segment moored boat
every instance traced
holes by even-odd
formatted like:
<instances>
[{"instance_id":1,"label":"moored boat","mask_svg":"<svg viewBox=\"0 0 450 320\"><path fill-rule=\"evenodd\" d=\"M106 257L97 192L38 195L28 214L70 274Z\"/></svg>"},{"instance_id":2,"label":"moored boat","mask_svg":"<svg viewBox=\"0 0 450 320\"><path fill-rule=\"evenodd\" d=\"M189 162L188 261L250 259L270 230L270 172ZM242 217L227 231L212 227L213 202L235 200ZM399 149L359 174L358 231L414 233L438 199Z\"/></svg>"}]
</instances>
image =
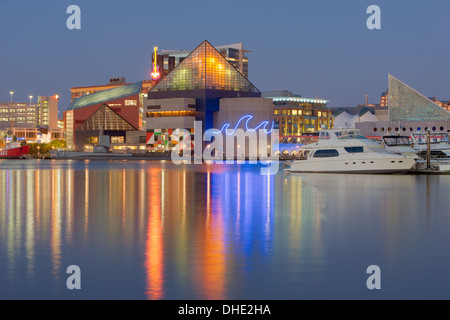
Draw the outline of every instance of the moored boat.
<instances>
[{"instance_id":1,"label":"moored boat","mask_svg":"<svg viewBox=\"0 0 450 320\"><path fill-rule=\"evenodd\" d=\"M417 159L414 169L414 172L425 173L450 173L450 146L448 143L449 139L447 133L437 132L439 133L430 133L430 142L428 145L427 134L420 133L412 134L411 137L407 136L382 136L382 143L388 151L406 156L410 156L414 155Z\"/></svg>"},{"instance_id":2,"label":"moored boat","mask_svg":"<svg viewBox=\"0 0 450 320\"><path fill-rule=\"evenodd\" d=\"M30 146L20 146L20 144L16 143L9 143L6 148L4 148L0 149L0 159L20 159L25 158L27 157L29 152Z\"/></svg>"},{"instance_id":3,"label":"moored boat","mask_svg":"<svg viewBox=\"0 0 450 320\"><path fill-rule=\"evenodd\" d=\"M345 173L406 173L414 167L415 163L415 157L407 156L396 154L386 151L382 145L360 134L359 130L355 129L331 129L320 131L318 142L306 145L300 148L300 160L294 160L289 167L285 170L289 172Z\"/></svg>"}]
</instances>

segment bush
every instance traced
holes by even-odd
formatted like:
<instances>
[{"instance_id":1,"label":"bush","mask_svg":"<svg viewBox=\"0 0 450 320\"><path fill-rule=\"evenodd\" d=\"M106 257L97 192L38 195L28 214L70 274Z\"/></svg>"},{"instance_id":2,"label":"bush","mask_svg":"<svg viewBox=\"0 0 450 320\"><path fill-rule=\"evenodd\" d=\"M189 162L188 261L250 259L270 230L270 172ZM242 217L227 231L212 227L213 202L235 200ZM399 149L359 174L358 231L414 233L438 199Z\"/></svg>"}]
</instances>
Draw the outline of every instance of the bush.
<instances>
[{"instance_id":1,"label":"bush","mask_svg":"<svg viewBox=\"0 0 450 320\"><path fill-rule=\"evenodd\" d=\"M38 143L24 144L30 146L30 149L29 154L33 156L37 156L38 154L41 156L48 156L50 150L55 149L55 150L60 148L64 149L66 148L66 144L65 140L54 140L49 143Z\"/></svg>"}]
</instances>

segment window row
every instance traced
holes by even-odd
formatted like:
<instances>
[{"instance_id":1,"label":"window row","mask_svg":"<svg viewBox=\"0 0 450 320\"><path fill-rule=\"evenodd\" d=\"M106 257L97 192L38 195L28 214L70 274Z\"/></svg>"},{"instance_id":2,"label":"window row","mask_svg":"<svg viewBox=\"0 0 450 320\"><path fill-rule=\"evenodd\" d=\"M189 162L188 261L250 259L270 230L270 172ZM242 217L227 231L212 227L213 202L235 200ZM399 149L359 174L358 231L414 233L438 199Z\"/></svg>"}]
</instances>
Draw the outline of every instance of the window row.
<instances>
[{"instance_id":1,"label":"window row","mask_svg":"<svg viewBox=\"0 0 450 320\"><path fill-rule=\"evenodd\" d=\"M146 116L149 117L171 117L190 116L195 116L197 112L193 111L181 110L179 111L165 111L151 112L147 112Z\"/></svg>"},{"instance_id":2,"label":"window row","mask_svg":"<svg viewBox=\"0 0 450 320\"><path fill-rule=\"evenodd\" d=\"M386 128L386 129L383 127L377 128L378 127L373 128L374 133L375 132L381 131L379 132L386 132L384 131L390 132L395 131L393 132L398 132L400 131L398 127L393 128L391 127ZM415 128L411 127L409 129L410 132L415 131L422 131L422 127L418 126L420 127ZM437 131L438 128L434 126L431 129L431 131ZM403 127L402 126L401 131L406 132L407 130L407 128ZM442 125L440 128L439 126L439 131L444 131L444 127ZM424 131L428 131L430 128L425 126Z\"/></svg>"}]
</instances>

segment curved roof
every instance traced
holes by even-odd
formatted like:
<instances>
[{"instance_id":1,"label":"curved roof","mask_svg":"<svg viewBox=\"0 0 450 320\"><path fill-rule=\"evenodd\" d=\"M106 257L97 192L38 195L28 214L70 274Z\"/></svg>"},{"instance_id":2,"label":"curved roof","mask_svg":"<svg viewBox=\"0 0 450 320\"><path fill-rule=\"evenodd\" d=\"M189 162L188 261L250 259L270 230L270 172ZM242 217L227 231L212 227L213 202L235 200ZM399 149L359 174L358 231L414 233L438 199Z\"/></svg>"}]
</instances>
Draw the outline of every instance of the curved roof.
<instances>
[{"instance_id":1,"label":"curved roof","mask_svg":"<svg viewBox=\"0 0 450 320\"><path fill-rule=\"evenodd\" d=\"M98 104L105 103L109 101L121 99L126 97L135 95L139 94L142 86L142 81L138 82L113 88L82 96L73 100L71 104L68 109L68 111L82 108Z\"/></svg>"}]
</instances>

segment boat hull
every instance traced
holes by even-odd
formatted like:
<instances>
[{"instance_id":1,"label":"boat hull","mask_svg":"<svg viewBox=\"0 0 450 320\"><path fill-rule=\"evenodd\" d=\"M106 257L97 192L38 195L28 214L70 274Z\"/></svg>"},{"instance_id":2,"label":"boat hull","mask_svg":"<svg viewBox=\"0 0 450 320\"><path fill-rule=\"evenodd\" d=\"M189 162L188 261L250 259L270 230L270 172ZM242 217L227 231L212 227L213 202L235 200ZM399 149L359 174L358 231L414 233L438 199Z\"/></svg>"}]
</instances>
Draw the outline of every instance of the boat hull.
<instances>
[{"instance_id":1,"label":"boat hull","mask_svg":"<svg viewBox=\"0 0 450 320\"><path fill-rule=\"evenodd\" d=\"M0 150L0 159L19 159L24 158L28 155L30 146L24 146L20 147L14 148Z\"/></svg>"},{"instance_id":2,"label":"boat hull","mask_svg":"<svg viewBox=\"0 0 450 320\"><path fill-rule=\"evenodd\" d=\"M375 174L398 173L407 173L415 166L415 160L411 158L395 157L396 158L350 159L336 159L300 160L293 161L290 167L285 171L304 173L336 173Z\"/></svg>"},{"instance_id":3,"label":"boat hull","mask_svg":"<svg viewBox=\"0 0 450 320\"><path fill-rule=\"evenodd\" d=\"M134 156L131 154L124 154L93 152L87 152L65 151L56 151L50 150L50 157L53 159L81 159L85 160L106 159L124 159L131 158Z\"/></svg>"}]
</instances>

